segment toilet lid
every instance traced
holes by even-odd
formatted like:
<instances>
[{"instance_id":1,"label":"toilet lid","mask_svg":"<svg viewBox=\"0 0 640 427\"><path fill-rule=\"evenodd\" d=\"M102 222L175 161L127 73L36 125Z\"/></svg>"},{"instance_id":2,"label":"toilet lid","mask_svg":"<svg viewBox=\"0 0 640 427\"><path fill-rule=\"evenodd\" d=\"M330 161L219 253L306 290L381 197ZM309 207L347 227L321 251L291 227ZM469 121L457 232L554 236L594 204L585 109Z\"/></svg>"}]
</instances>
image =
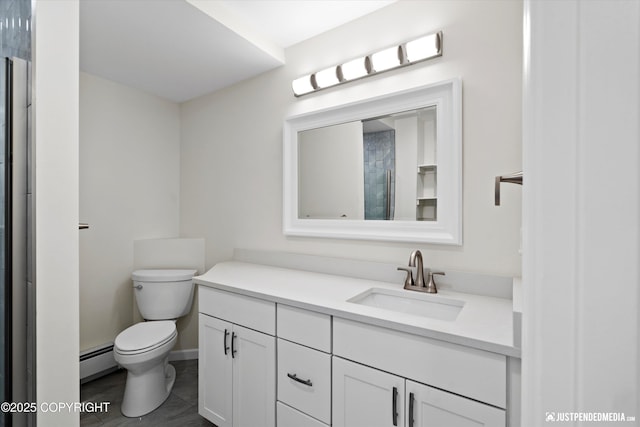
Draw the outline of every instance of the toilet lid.
<instances>
[{"instance_id":1,"label":"toilet lid","mask_svg":"<svg viewBox=\"0 0 640 427\"><path fill-rule=\"evenodd\" d=\"M148 350L163 344L173 338L177 333L174 321L151 321L149 322L140 322L126 329L117 336L114 343L116 348L120 351L125 352L138 352Z\"/></svg>"}]
</instances>

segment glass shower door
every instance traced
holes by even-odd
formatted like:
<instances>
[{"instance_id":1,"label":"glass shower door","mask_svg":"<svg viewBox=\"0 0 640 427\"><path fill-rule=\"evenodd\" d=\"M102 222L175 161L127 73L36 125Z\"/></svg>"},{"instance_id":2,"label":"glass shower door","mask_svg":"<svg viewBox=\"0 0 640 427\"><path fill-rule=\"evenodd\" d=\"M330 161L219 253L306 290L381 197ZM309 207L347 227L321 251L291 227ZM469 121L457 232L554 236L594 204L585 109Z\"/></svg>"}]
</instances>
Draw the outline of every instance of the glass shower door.
<instances>
[{"instance_id":1,"label":"glass shower door","mask_svg":"<svg viewBox=\"0 0 640 427\"><path fill-rule=\"evenodd\" d=\"M6 402L11 385L11 374L7 369L10 365L6 359L11 349L9 328L12 326L10 320L11 282L7 280L8 276L7 265L7 229L7 211L6 158L7 147L10 141L11 129L9 117L10 113L9 93L10 61L6 58L2 58L0 69L0 118L2 131L0 135L0 207L0 253L0 372L0 376L2 387L0 387L0 402ZM0 426L6 425L5 414L1 415Z\"/></svg>"},{"instance_id":2,"label":"glass shower door","mask_svg":"<svg viewBox=\"0 0 640 427\"><path fill-rule=\"evenodd\" d=\"M32 224L27 213L29 196L26 189L29 169L27 159L29 126L28 109L30 92L28 88L29 63L31 56L32 0L0 0L0 115L0 337L0 402L7 401L24 402L35 401L35 369L33 353L35 331L33 311L29 316L27 309L33 300L33 283L28 289L26 257L32 248L27 232ZM15 425L35 425L34 414L20 413L0 413L0 427ZM27 251L23 250L26 242Z\"/></svg>"}]
</instances>

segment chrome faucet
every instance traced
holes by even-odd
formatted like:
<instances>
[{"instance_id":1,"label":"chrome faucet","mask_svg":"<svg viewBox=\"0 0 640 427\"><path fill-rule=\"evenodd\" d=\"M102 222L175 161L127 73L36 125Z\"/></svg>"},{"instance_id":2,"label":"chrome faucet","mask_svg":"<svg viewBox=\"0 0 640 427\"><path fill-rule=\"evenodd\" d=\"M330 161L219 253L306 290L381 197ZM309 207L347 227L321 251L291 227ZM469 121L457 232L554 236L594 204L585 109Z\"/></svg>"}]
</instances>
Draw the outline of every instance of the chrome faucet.
<instances>
[{"instance_id":1,"label":"chrome faucet","mask_svg":"<svg viewBox=\"0 0 640 427\"><path fill-rule=\"evenodd\" d=\"M427 283L425 283L424 276L424 270L422 254L419 250L416 250L411 253L409 260L408 267L397 267L398 270L406 271L407 273L404 284L404 289L429 293L437 293L437 288L433 276L436 275L445 275L445 272L433 271L429 270ZM414 281L411 267L416 267L416 279Z\"/></svg>"}]
</instances>

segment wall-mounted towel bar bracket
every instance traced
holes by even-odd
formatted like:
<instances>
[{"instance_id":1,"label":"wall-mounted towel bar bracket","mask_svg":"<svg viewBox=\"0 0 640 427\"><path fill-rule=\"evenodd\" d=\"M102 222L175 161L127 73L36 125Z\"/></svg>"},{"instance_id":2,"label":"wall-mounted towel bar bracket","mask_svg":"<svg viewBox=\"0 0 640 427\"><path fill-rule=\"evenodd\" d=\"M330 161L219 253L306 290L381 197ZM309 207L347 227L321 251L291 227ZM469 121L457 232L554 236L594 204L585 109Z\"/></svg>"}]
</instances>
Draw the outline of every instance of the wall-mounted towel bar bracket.
<instances>
[{"instance_id":1,"label":"wall-mounted towel bar bracket","mask_svg":"<svg viewBox=\"0 0 640 427\"><path fill-rule=\"evenodd\" d=\"M522 185L523 183L523 172L521 171L508 175L496 176L495 181L495 206L500 206L500 190L502 182L511 183Z\"/></svg>"}]
</instances>

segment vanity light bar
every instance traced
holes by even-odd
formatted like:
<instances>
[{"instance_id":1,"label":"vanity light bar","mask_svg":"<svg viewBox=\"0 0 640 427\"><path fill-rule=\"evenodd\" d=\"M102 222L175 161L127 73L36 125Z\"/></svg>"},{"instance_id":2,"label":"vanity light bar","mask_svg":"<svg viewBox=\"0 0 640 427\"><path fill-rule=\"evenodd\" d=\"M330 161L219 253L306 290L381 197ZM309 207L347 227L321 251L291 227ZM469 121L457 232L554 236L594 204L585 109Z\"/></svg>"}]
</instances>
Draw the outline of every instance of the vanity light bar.
<instances>
[{"instance_id":1,"label":"vanity light bar","mask_svg":"<svg viewBox=\"0 0 640 427\"><path fill-rule=\"evenodd\" d=\"M382 72L394 69L437 57L442 56L442 46L443 32L439 31L399 45L378 51L360 58L354 59L339 65L333 66L293 80L292 87L295 97L299 96Z\"/></svg>"}]
</instances>

